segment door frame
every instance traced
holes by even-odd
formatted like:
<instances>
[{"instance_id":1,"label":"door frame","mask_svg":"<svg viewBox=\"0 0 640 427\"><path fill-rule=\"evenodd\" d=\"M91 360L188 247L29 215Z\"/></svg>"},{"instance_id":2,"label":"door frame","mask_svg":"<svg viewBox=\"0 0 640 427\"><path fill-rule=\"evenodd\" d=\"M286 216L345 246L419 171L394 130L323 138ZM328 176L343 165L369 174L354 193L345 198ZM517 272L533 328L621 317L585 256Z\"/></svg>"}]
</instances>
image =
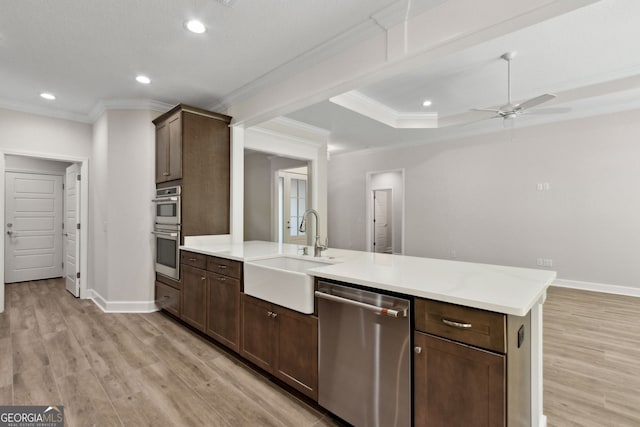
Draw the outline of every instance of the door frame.
<instances>
[{"instance_id":1,"label":"door frame","mask_svg":"<svg viewBox=\"0 0 640 427\"><path fill-rule=\"evenodd\" d=\"M5 155L29 157L47 160L60 161L75 163L80 163L82 180L81 191L81 210L80 221L82 225L83 231L80 235L81 252L80 269L84 278L81 278L80 287L80 298L84 299L89 298L88 291L88 256L89 206L89 158L27 151L11 150L0 150L0 186L1 190L0 205L0 223L5 223L5 176L6 168ZM5 251L3 243L0 247L0 257L3 261L0 267L0 313L4 311L4 281L5 277L4 264Z\"/></svg>"},{"instance_id":2,"label":"door frame","mask_svg":"<svg viewBox=\"0 0 640 427\"><path fill-rule=\"evenodd\" d=\"M401 213L400 218L401 226L399 231L392 225L392 237L399 233L401 241L400 248L398 248L392 243L391 245L395 254L405 254L405 237L406 221L405 196L406 190L405 169L391 169L389 170L370 171L365 173L365 195L366 199L365 204L365 223L366 245L367 251L372 251L373 245L373 213L374 209L373 190L380 190L391 189L394 199L399 198ZM402 182L402 191L398 191L394 188L387 185L378 186L373 184L374 177L377 175L391 173L399 174ZM392 201L392 210L393 212L395 202Z\"/></svg>"}]
</instances>

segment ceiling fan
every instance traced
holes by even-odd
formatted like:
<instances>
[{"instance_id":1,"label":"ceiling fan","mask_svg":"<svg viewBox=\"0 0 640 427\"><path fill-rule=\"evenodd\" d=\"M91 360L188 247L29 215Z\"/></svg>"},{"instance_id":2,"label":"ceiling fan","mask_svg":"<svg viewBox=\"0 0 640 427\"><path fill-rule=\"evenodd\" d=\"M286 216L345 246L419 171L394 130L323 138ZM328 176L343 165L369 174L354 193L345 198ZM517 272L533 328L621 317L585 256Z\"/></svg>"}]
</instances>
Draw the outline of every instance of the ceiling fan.
<instances>
[{"instance_id":1,"label":"ceiling fan","mask_svg":"<svg viewBox=\"0 0 640 427\"><path fill-rule=\"evenodd\" d=\"M507 104L502 106L497 109L472 109L472 111L490 112L495 114L489 117L483 119L503 118L506 126L507 121L515 119L518 115L525 114L546 114L565 113L571 110L567 108L548 108L544 109L530 110L532 108L552 100L557 96L553 94L543 94L517 104L512 103L511 94L511 62L516 55L516 52L507 52L499 57L507 62L508 74L507 90L508 94Z\"/></svg>"}]
</instances>

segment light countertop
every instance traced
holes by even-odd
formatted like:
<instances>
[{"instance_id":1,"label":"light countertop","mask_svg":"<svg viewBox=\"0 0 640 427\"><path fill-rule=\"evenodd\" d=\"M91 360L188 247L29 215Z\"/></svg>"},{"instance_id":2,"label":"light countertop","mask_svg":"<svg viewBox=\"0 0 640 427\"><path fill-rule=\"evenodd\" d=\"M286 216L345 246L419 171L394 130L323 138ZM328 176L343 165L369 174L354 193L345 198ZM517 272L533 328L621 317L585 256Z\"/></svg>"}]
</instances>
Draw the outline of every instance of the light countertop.
<instances>
[{"instance_id":1,"label":"light countertop","mask_svg":"<svg viewBox=\"0 0 640 427\"><path fill-rule=\"evenodd\" d=\"M544 300L547 288L557 276L554 271L512 267L406 256L344 250L329 248L320 258L302 255L302 246L259 241L251 241L242 243L212 242L188 243L180 249L246 262L277 256L298 257L326 263L328 265L307 270L310 275L384 290L518 316L525 316L534 305ZM313 254L313 248L309 248L309 253Z\"/></svg>"}]
</instances>

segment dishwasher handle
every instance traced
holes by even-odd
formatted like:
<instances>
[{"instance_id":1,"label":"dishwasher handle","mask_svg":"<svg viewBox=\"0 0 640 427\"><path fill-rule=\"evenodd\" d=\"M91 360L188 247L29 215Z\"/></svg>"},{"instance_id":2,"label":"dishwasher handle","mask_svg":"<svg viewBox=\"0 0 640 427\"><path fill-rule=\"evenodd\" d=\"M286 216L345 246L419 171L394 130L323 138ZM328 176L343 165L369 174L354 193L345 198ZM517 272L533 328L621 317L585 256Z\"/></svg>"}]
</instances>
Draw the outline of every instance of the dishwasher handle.
<instances>
[{"instance_id":1,"label":"dishwasher handle","mask_svg":"<svg viewBox=\"0 0 640 427\"><path fill-rule=\"evenodd\" d=\"M315 295L316 297L336 302L355 306L378 314L396 318L401 317L407 317L408 307L395 309L382 307L377 306L334 295L329 294L315 290Z\"/></svg>"}]
</instances>

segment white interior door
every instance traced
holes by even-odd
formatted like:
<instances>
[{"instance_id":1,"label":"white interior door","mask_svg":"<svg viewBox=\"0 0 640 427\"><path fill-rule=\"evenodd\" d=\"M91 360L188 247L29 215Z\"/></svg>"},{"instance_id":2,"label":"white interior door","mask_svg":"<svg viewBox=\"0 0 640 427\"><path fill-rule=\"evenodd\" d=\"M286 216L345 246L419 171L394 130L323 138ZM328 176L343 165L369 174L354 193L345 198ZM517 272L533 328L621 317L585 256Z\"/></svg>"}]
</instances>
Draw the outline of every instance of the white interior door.
<instances>
[{"instance_id":1,"label":"white interior door","mask_svg":"<svg viewBox=\"0 0 640 427\"><path fill-rule=\"evenodd\" d=\"M373 190L374 204L374 213L373 218L374 226L374 235L373 246L374 252L383 253L392 253L391 220L391 190L387 189L388 190Z\"/></svg>"},{"instance_id":2,"label":"white interior door","mask_svg":"<svg viewBox=\"0 0 640 427\"><path fill-rule=\"evenodd\" d=\"M299 230L303 215L307 208L307 176L302 174L281 171L279 175L283 178L282 187L283 195L282 199L283 205L282 209L283 231L283 239L284 243L300 244L307 244L307 233ZM313 230L307 226L306 230ZM314 227L318 227L315 223Z\"/></svg>"},{"instance_id":3,"label":"white interior door","mask_svg":"<svg viewBox=\"0 0 640 427\"><path fill-rule=\"evenodd\" d=\"M80 164L74 164L66 168L64 194L65 203L64 216L64 243L65 249L64 254L64 270L66 289L76 297L79 297L80 279L80 230L79 226L80 202Z\"/></svg>"},{"instance_id":4,"label":"white interior door","mask_svg":"<svg viewBox=\"0 0 640 427\"><path fill-rule=\"evenodd\" d=\"M6 221L5 232L5 282L9 283L58 277L62 277L62 176L28 173L6 172L5 180L6 208L5 217Z\"/></svg>"}]
</instances>

